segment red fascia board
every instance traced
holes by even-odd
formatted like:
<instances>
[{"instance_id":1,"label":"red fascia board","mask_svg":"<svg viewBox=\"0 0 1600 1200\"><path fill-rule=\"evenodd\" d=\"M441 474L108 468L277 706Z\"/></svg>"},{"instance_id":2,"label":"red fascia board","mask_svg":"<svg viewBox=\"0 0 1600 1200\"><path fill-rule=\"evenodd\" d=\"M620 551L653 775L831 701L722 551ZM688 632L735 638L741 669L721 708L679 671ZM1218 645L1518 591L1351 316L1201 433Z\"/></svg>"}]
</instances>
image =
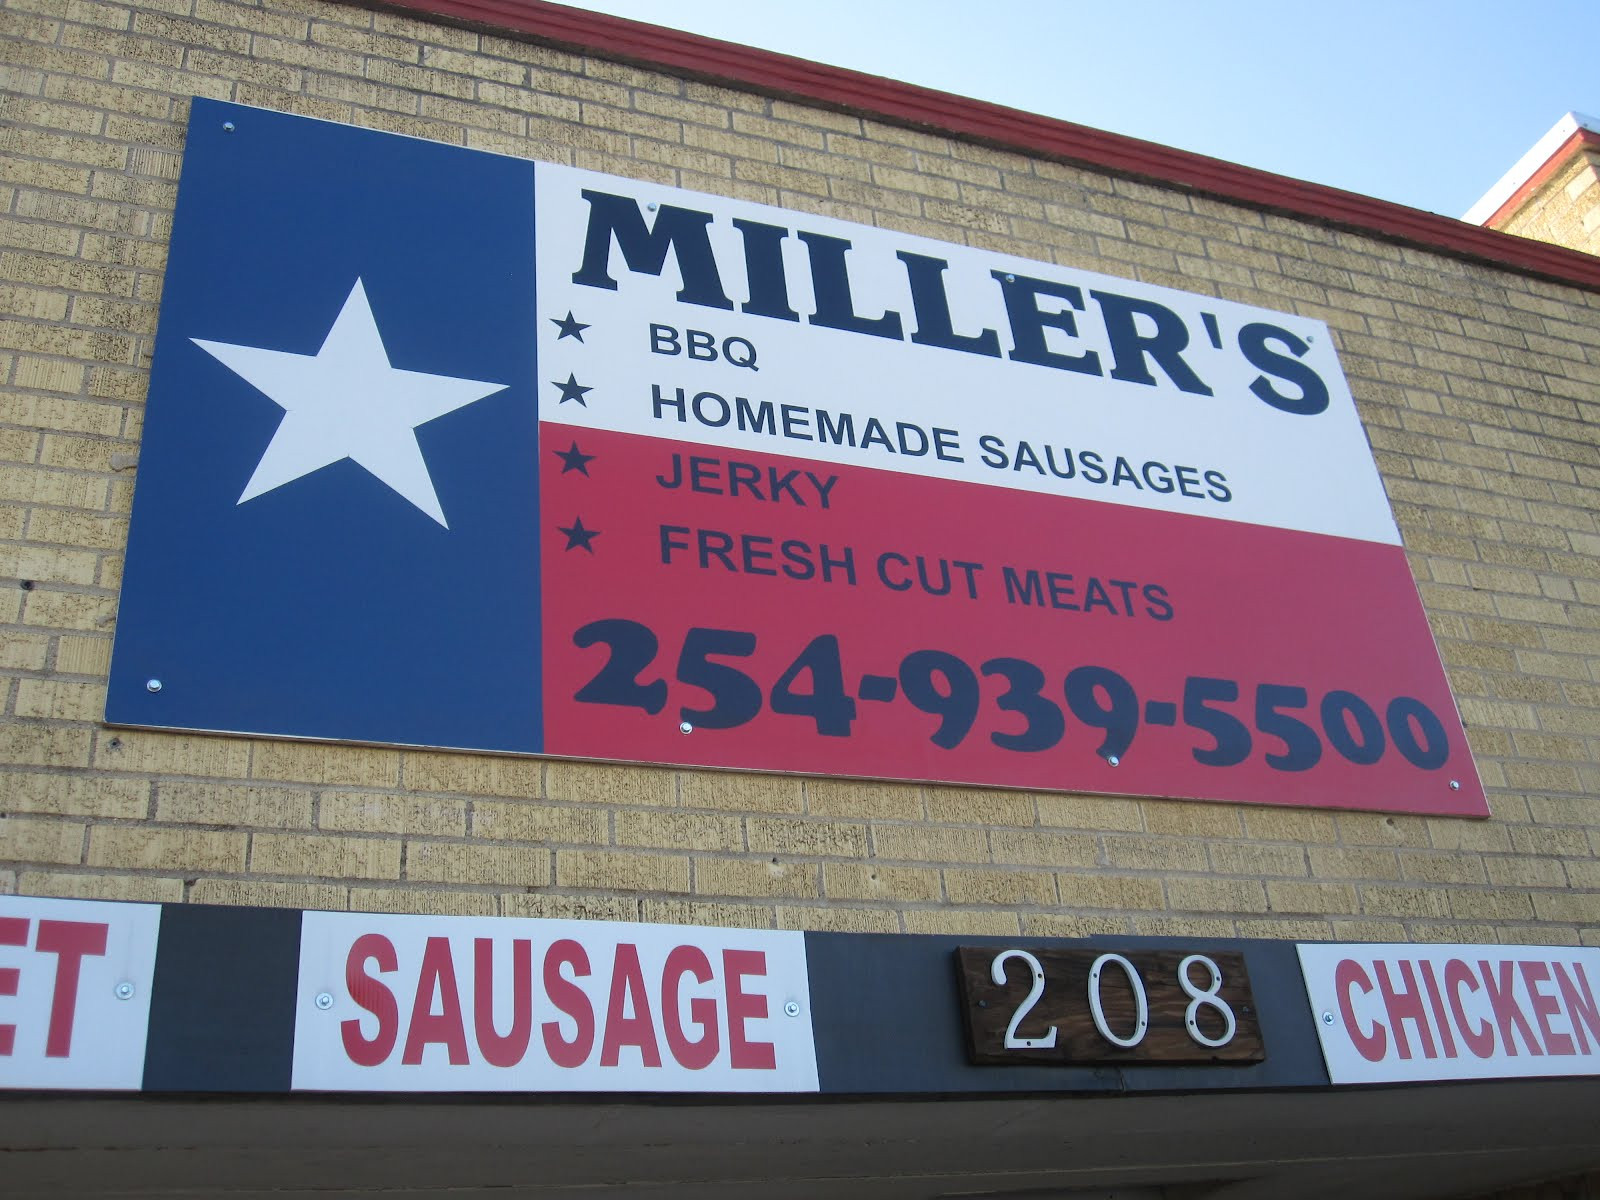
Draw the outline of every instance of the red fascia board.
<instances>
[{"instance_id":1,"label":"red fascia board","mask_svg":"<svg viewBox=\"0 0 1600 1200\"><path fill-rule=\"evenodd\" d=\"M692 34L536 0L349 0L370 7L388 7L532 38L558 47L838 109L871 118L1188 189L1226 200L1593 289L1600 289L1600 257L1504 233L1413 208L1027 112Z\"/></svg>"},{"instance_id":2,"label":"red fascia board","mask_svg":"<svg viewBox=\"0 0 1600 1200\"><path fill-rule=\"evenodd\" d=\"M1565 167L1572 157L1585 147L1600 147L1600 133L1580 127L1522 184L1511 195L1483 224L1496 228L1499 222L1510 216Z\"/></svg>"}]
</instances>

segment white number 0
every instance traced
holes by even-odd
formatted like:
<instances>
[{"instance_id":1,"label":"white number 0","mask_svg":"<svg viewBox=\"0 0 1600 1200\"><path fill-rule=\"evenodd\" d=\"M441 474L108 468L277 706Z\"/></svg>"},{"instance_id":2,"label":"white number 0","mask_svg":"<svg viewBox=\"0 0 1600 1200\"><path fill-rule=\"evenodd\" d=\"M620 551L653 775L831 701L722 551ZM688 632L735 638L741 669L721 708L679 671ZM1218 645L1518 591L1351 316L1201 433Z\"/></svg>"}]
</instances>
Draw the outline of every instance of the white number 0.
<instances>
[{"instance_id":1,"label":"white number 0","mask_svg":"<svg viewBox=\"0 0 1600 1200\"><path fill-rule=\"evenodd\" d=\"M1091 967L1088 978L1088 996L1092 1018L1096 1028L1104 1039L1121 1048L1130 1049L1138 1045L1147 1033L1149 1019L1148 998L1141 977L1132 963L1121 954L1105 953L1096 958ZM1128 1037L1119 1036L1110 1029L1106 1021L1101 994L1101 979L1103 968L1113 964L1122 970L1133 992L1136 1007L1134 1030Z\"/></svg>"},{"instance_id":2,"label":"white number 0","mask_svg":"<svg viewBox=\"0 0 1600 1200\"><path fill-rule=\"evenodd\" d=\"M1023 1019L1034 1007L1042 995L1045 987L1045 977L1041 962L1032 954L1021 950L1011 949L1000 954L992 961L991 976L994 983L1003 986L1006 982L1005 963L1014 958L1019 959L1027 964L1031 972L1032 984L1028 995L1014 1013L1006 1030L1004 1044L1005 1048L1053 1048L1056 1044L1058 1030L1052 1026L1048 1035L1042 1038L1020 1038L1016 1036L1016 1031Z\"/></svg>"}]
</instances>

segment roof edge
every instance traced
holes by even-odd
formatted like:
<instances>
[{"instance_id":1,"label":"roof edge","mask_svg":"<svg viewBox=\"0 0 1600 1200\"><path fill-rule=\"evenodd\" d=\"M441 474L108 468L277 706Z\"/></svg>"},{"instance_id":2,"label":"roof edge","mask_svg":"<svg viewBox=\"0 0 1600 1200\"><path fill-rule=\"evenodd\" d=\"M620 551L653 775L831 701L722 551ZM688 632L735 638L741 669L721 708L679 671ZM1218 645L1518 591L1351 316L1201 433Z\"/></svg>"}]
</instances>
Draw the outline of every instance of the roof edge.
<instances>
[{"instance_id":1,"label":"roof edge","mask_svg":"<svg viewBox=\"0 0 1600 1200\"><path fill-rule=\"evenodd\" d=\"M724 41L539 0L342 0L362 7L390 9L523 36L555 46L844 111L887 122L1183 188L1221 199L1593 290L1600 290L1600 258L1564 247L1507 234L1426 211L1016 109Z\"/></svg>"},{"instance_id":2,"label":"roof edge","mask_svg":"<svg viewBox=\"0 0 1600 1200\"><path fill-rule=\"evenodd\" d=\"M1600 131L1579 127L1564 143L1497 208L1479 223L1488 228L1504 229L1506 223L1543 188L1564 171L1580 151L1586 148L1600 148Z\"/></svg>"},{"instance_id":3,"label":"roof edge","mask_svg":"<svg viewBox=\"0 0 1600 1200\"><path fill-rule=\"evenodd\" d=\"M1479 225L1486 225L1497 219L1537 177L1546 176L1556 160L1564 159L1569 152L1569 145L1586 131L1600 135L1600 120L1575 112L1568 112L1545 133L1462 217L1464 221Z\"/></svg>"}]
</instances>

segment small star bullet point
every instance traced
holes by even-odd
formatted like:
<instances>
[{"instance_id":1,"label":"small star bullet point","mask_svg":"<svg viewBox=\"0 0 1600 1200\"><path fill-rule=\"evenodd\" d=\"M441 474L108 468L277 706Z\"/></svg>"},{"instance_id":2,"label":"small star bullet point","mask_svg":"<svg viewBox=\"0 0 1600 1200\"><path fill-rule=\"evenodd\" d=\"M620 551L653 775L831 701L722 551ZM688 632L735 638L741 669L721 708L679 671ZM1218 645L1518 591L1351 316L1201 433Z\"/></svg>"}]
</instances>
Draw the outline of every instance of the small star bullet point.
<instances>
[{"instance_id":1,"label":"small star bullet point","mask_svg":"<svg viewBox=\"0 0 1600 1200\"><path fill-rule=\"evenodd\" d=\"M578 384L573 374L569 374L568 380L564 382L558 381L551 381L552 385L558 387L562 393L558 403L565 403L570 400L575 401L586 408L585 394L594 388Z\"/></svg>"},{"instance_id":2,"label":"small star bullet point","mask_svg":"<svg viewBox=\"0 0 1600 1200\"><path fill-rule=\"evenodd\" d=\"M587 464L594 460L597 456L582 453L574 441L568 451L556 450L551 452L556 456L561 459L563 464L561 474L565 474L573 471L589 476Z\"/></svg>"},{"instance_id":3,"label":"small star bullet point","mask_svg":"<svg viewBox=\"0 0 1600 1200\"><path fill-rule=\"evenodd\" d=\"M567 537L566 551L581 548L592 554L594 553L592 542L598 535L600 531L588 529L584 526L580 518L576 518L572 526L568 527L558 527L559 531Z\"/></svg>"},{"instance_id":4,"label":"small star bullet point","mask_svg":"<svg viewBox=\"0 0 1600 1200\"><path fill-rule=\"evenodd\" d=\"M562 340L570 336L580 342L584 341L582 331L592 326L577 321L570 309L565 318L549 318L551 322L557 326L559 331L557 340Z\"/></svg>"}]
</instances>

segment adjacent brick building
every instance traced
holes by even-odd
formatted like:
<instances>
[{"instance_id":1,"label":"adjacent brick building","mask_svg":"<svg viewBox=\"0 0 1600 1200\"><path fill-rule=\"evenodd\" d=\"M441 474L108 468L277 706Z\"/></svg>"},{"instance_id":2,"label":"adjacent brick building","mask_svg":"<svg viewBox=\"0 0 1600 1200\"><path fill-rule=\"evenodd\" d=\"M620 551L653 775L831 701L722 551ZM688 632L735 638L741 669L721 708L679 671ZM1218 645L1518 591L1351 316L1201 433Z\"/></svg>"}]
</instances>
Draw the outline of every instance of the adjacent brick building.
<instances>
[{"instance_id":1,"label":"adjacent brick building","mask_svg":"<svg viewBox=\"0 0 1600 1200\"><path fill-rule=\"evenodd\" d=\"M1600 196L1595 187L1600 181L1600 131L1594 118L1569 112L1465 215L1464 219L1494 229L1565 246L1591 254L1600 251Z\"/></svg>"}]
</instances>

